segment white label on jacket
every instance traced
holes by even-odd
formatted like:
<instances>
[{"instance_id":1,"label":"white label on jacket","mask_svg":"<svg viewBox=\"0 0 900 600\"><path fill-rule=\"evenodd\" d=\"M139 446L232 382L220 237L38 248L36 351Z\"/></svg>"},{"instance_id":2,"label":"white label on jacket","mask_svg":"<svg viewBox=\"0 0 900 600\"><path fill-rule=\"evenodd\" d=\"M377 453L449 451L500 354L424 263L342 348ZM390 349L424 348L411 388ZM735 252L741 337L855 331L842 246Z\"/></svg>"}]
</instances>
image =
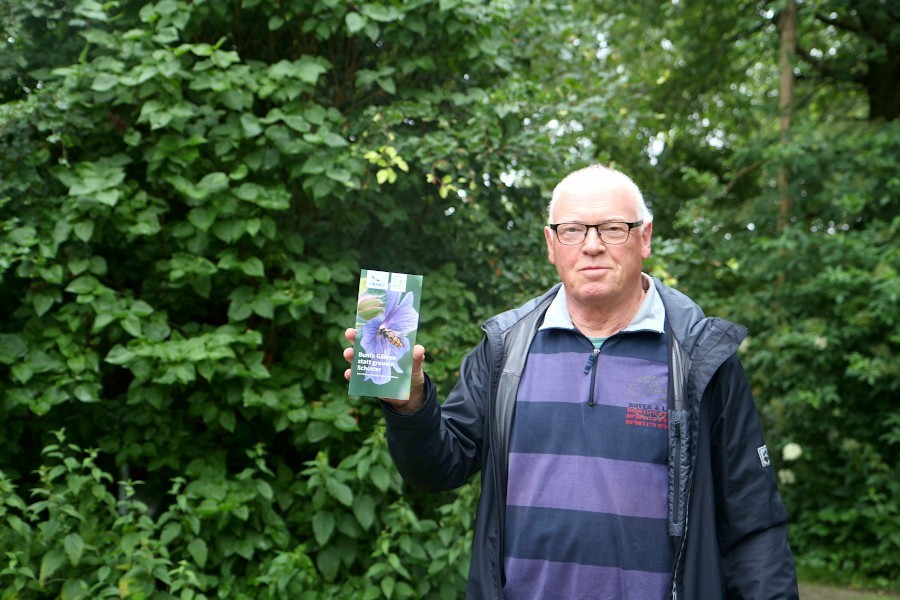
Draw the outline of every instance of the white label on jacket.
<instances>
[{"instance_id":1,"label":"white label on jacket","mask_svg":"<svg viewBox=\"0 0 900 600\"><path fill-rule=\"evenodd\" d=\"M770 466L771 463L768 451L765 444L757 449L757 453L758 453L761 464L763 468Z\"/></svg>"}]
</instances>

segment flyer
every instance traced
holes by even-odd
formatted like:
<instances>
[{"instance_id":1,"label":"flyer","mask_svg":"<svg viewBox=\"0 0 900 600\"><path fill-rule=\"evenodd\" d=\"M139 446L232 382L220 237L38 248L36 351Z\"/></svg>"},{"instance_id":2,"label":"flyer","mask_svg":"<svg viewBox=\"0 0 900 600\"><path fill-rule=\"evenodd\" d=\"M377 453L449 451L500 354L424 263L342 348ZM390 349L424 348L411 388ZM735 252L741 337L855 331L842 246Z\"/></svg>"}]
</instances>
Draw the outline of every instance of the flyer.
<instances>
[{"instance_id":1,"label":"flyer","mask_svg":"<svg viewBox=\"0 0 900 600\"><path fill-rule=\"evenodd\" d=\"M363 269L360 276L356 321L356 335L348 394L405 400L409 400L413 350L419 319L419 310L423 276L410 274Z\"/></svg>"}]
</instances>

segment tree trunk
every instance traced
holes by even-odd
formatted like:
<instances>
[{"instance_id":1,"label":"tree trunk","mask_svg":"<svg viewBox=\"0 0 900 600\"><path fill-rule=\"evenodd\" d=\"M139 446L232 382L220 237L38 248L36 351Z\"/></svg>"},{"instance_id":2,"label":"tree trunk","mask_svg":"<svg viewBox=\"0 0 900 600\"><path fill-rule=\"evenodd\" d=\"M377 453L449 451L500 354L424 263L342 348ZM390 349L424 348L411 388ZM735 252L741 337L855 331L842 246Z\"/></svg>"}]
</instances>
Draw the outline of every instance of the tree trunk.
<instances>
[{"instance_id":1,"label":"tree trunk","mask_svg":"<svg viewBox=\"0 0 900 600\"><path fill-rule=\"evenodd\" d=\"M793 65L796 49L797 0L785 0L785 7L779 22L780 38L780 88L779 103L780 125L780 140L783 148L791 144L791 134L790 130L795 96L795 80ZM778 184L780 199L779 230L789 223L792 203L792 197L790 191L790 166L784 158L779 169Z\"/></svg>"},{"instance_id":2,"label":"tree trunk","mask_svg":"<svg viewBox=\"0 0 900 600\"><path fill-rule=\"evenodd\" d=\"M867 90L869 98L869 121L881 120L890 121L900 118L900 55L891 55L878 62L869 62L867 74L862 80Z\"/></svg>"}]
</instances>

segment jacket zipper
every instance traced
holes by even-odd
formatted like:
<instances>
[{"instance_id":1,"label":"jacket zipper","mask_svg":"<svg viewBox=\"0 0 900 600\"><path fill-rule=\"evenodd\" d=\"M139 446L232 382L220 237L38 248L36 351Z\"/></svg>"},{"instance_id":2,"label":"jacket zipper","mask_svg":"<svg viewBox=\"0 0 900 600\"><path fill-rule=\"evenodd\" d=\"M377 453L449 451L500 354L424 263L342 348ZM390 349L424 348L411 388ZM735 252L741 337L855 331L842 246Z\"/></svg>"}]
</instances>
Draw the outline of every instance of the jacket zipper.
<instances>
[{"instance_id":1,"label":"jacket zipper","mask_svg":"<svg viewBox=\"0 0 900 600\"><path fill-rule=\"evenodd\" d=\"M686 509L682 534L681 541L678 548L673 569L673 574L671 592L671 596L672 600L678 600L678 574L684 555L684 550L686 546L690 512L687 508L690 504L691 492L691 486L689 486L685 496L685 503ZM678 517L678 498L680 495L680 471L682 435L681 432L681 421L675 421L676 443L676 458L675 471L676 475L674 511L674 516Z\"/></svg>"},{"instance_id":2,"label":"jacket zipper","mask_svg":"<svg viewBox=\"0 0 900 600\"><path fill-rule=\"evenodd\" d=\"M677 576L683 557L687 539L689 515L691 513L687 510L685 517L685 521L682 538L678 550L673 570L673 575L671 593L672 600L678 600L677 584L678 580ZM690 488L689 486L685 500L687 506L690 501Z\"/></svg>"},{"instance_id":3,"label":"jacket zipper","mask_svg":"<svg viewBox=\"0 0 900 600\"><path fill-rule=\"evenodd\" d=\"M593 406L594 404L595 376L597 359L600 352L600 348L594 348L588 359L583 372L586 374L590 373L591 377L588 406Z\"/></svg>"},{"instance_id":4,"label":"jacket zipper","mask_svg":"<svg viewBox=\"0 0 900 600\"><path fill-rule=\"evenodd\" d=\"M673 522L677 524L679 520L679 506L681 478L681 466L682 444L681 421L674 421L675 441L674 488L673 517Z\"/></svg>"},{"instance_id":5,"label":"jacket zipper","mask_svg":"<svg viewBox=\"0 0 900 600\"><path fill-rule=\"evenodd\" d=\"M680 411L686 406L683 396L686 383L686 377L684 359L678 343L673 340L671 351L671 364L673 380L673 386L675 409ZM675 463L674 467L675 479L673 503L673 523L677 523L679 516L679 501L681 493L681 454L683 439L681 421L676 419L672 424L675 428ZM690 500L690 487L688 487L685 499L686 514L681 540L677 550L672 575L671 600L678 600L678 574L683 557L687 537L689 512L688 508Z\"/></svg>"}]
</instances>

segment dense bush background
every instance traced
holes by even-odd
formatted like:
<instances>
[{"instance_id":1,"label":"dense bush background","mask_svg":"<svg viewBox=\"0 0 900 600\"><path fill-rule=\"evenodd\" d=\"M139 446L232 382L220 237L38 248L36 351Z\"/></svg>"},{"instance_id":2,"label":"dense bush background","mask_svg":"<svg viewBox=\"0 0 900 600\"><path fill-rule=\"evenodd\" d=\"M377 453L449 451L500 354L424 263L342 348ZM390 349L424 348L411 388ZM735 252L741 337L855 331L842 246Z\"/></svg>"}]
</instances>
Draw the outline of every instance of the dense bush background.
<instances>
[{"instance_id":1,"label":"dense bush background","mask_svg":"<svg viewBox=\"0 0 900 600\"><path fill-rule=\"evenodd\" d=\"M478 481L452 494L421 496L404 487L386 454L380 411L371 399L347 396L340 353L343 329L352 321L359 268L377 268L425 274L420 341L427 345L429 372L448 390L463 354L479 340L481 320L547 288L554 276L544 257L541 227L549 191L564 172L595 161L610 163L634 175L657 215L651 272L680 287L712 312L751 327L744 353L792 519L792 542L801 567L808 575L886 587L900 580L900 413L898 407L897 227L900 204L900 14L890 3L822 1L801 4L791 71L797 87L788 132L779 129L779 59L784 3L717 1L696 7L675 3L418 1L342 3L334 0L130 2L2 0L0 4L0 399L5 417L0 433L0 598L202 598L459 597L464 586Z\"/></svg>"}]
</instances>

